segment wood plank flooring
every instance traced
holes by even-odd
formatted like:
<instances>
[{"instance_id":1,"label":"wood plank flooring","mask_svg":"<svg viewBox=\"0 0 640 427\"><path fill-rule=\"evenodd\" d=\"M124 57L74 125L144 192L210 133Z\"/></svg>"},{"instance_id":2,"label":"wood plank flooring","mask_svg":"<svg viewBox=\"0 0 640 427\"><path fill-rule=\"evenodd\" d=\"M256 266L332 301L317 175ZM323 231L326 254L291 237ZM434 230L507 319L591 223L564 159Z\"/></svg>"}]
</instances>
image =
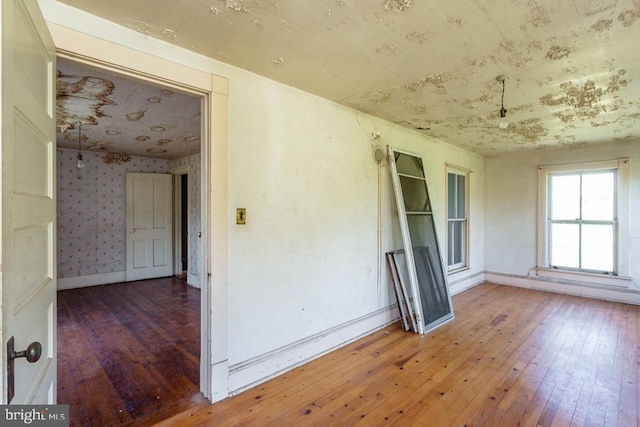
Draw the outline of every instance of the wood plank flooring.
<instances>
[{"instance_id":1,"label":"wood plank flooring","mask_svg":"<svg viewBox=\"0 0 640 427\"><path fill-rule=\"evenodd\" d=\"M483 284L454 297L455 320L423 336L404 332L395 324L220 403L199 405L158 424L162 426L188 425L243 426L534 426L638 426L640 354L640 307L636 306L490 284Z\"/></svg>"},{"instance_id":2,"label":"wood plank flooring","mask_svg":"<svg viewBox=\"0 0 640 427\"><path fill-rule=\"evenodd\" d=\"M190 407L206 401L199 391L200 321L200 292L176 277L76 289L58 292L58 390L58 403L70 405L70 426L149 425L178 413Z\"/></svg>"}]
</instances>

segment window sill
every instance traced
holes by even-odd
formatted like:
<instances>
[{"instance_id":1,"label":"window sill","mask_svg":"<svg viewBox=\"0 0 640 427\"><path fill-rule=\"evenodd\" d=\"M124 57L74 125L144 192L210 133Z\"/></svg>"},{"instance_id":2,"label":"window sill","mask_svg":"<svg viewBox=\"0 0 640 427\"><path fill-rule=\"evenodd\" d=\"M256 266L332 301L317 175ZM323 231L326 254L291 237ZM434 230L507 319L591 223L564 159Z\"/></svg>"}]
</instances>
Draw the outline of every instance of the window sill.
<instances>
[{"instance_id":1,"label":"window sill","mask_svg":"<svg viewBox=\"0 0 640 427\"><path fill-rule=\"evenodd\" d=\"M568 280L593 284L610 286L622 288L629 288L633 280L631 277L617 276L611 276L603 274L580 272L566 270L542 268L536 268L537 275L541 277L545 277Z\"/></svg>"}]
</instances>

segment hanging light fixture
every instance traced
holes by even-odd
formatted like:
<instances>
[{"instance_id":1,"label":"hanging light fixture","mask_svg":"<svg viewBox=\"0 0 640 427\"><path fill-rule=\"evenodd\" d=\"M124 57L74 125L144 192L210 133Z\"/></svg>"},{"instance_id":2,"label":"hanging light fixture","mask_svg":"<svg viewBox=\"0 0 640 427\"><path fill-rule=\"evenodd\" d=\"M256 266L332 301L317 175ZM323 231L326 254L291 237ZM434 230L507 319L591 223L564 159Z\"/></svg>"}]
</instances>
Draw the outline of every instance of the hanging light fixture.
<instances>
[{"instance_id":1,"label":"hanging light fixture","mask_svg":"<svg viewBox=\"0 0 640 427\"><path fill-rule=\"evenodd\" d=\"M77 122L76 124L78 127L78 148L77 163L76 165L78 169L83 169L85 166L81 150L81 143L82 139L81 132L82 122Z\"/></svg>"},{"instance_id":2,"label":"hanging light fixture","mask_svg":"<svg viewBox=\"0 0 640 427\"><path fill-rule=\"evenodd\" d=\"M498 126L501 129L506 129L510 123L506 119L506 115L507 111L504 107L505 82L509 77L505 75L501 75L496 78L497 81L502 82L502 87L501 108L499 112L501 120L499 121Z\"/></svg>"}]
</instances>

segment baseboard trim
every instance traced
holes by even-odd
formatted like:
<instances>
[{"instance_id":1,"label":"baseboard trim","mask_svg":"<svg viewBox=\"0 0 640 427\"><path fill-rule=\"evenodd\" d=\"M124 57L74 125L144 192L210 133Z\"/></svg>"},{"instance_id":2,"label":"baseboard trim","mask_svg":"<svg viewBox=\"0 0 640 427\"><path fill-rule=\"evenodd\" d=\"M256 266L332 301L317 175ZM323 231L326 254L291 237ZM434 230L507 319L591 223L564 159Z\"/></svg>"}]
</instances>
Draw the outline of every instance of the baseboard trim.
<instances>
[{"instance_id":1,"label":"baseboard trim","mask_svg":"<svg viewBox=\"0 0 640 427\"><path fill-rule=\"evenodd\" d=\"M198 276L191 273L187 273L187 284L188 284L199 289L201 288L201 286L200 281Z\"/></svg>"},{"instance_id":2,"label":"baseboard trim","mask_svg":"<svg viewBox=\"0 0 640 427\"><path fill-rule=\"evenodd\" d=\"M229 367L229 396L234 395L293 369L384 327L398 320L399 316L397 306L393 305L327 330L292 343L288 345Z\"/></svg>"},{"instance_id":3,"label":"baseboard trim","mask_svg":"<svg viewBox=\"0 0 640 427\"><path fill-rule=\"evenodd\" d=\"M569 281L537 276L525 276L510 274L491 272L484 272L485 280L492 283L558 293L631 304L636 305L640 305L640 292L636 290L631 289L594 284L577 283Z\"/></svg>"},{"instance_id":4,"label":"baseboard trim","mask_svg":"<svg viewBox=\"0 0 640 427\"><path fill-rule=\"evenodd\" d=\"M484 271L480 271L465 277L456 278L455 275L448 279L448 284L450 293L452 296L472 288L485 282L485 277Z\"/></svg>"},{"instance_id":5,"label":"baseboard trim","mask_svg":"<svg viewBox=\"0 0 640 427\"><path fill-rule=\"evenodd\" d=\"M122 271L123 272L115 272L82 276L63 278L57 278L57 290L63 290L87 287L108 284L117 283L126 281L126 272Z\"/></svg>"}]
</instances>

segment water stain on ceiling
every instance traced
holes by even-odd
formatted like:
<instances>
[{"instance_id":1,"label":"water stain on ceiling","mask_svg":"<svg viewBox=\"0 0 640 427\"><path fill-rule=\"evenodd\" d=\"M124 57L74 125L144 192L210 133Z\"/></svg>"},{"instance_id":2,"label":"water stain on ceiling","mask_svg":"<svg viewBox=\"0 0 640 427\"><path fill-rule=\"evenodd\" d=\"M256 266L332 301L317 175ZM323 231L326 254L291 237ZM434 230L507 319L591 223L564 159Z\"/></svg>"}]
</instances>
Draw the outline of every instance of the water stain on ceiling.
<instances>
[{"instance_id":1,"label":"water stain on ceiling","mask_svg":"<svg viewBox=\"0 0 640 427\"><path fill-rule=\"evenodd\" d=\"M295 2L283 0L210 0L206 2L177 2L173 0L141 0L134 2L59 0L139 32L217 59L484 155L511 151L640 140L640 48L640 0L465 0L445 2L406 0L319 0L311 2ZM183 137L157 134L169 132L173 127L151 117L155 107L169 102L170 96L157 92L146 95L143 102L119 112L124 121L128 113L146 124L129 137L143 150L167 150L166 156ZM108 83L99 80L83 81L84 74L75 79L64 80L69 86L92 94L91 106L95 120L111 119L115 101ZM496 76L507 75L504 99L509 127L499 129L502 87ZM151 127L165 127L165 132L153 131ZM69 117L82 114L70 108ZM157 145L164 138L174 142Z\"/></svg>"},{"instance_id":2,"label":"water stain on ceiling","mask_svg":"<svg viewBox=\"0 0 640 427\"><path fill-rule=\"evenodd\" d=\"M125 162L128 156L157 157L167 159L178 159L200 152L201 106L200 99L94 68L59 57L57 64L57 97L56 102L57 144L59 148L78 149L78 123L82 123L81 133L83 150L106 153L111 156L104 159L109 162Z\"/></svg>"}]
</instances>

